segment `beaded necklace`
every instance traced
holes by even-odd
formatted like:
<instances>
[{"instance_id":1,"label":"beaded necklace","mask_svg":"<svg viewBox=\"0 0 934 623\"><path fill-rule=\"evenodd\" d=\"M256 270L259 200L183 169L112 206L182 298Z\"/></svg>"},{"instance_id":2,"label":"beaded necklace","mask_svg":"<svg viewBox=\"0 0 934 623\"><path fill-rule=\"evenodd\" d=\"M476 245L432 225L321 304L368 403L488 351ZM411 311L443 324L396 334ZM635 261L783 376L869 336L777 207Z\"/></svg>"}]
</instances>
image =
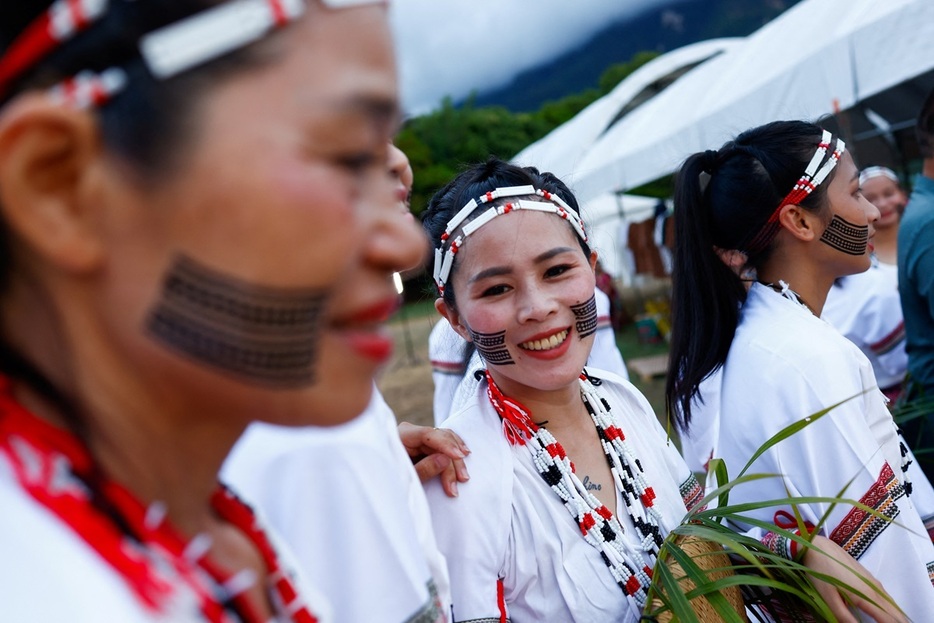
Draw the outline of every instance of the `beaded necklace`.
<instances>
[{"instance_id":1,"label":"beaded necklace","mask_svg":"<svg viewBox=\"0 0 934 623\"><path fill-rule=\"evenodd\" d=\"M147 507L123 486L101 474L87 450L76 437L41 420L21 406L12 396L9 380L0 375L0 463L7 462L12 476L29 496L57 517L114 569L145 608L154 613L200 612L201 619L213 623L265 623L245 594L256 579L252 569L231 573L216 565L207 555L211 542L206 533L187 540L167 521L165 505L155 503ZM275 611L275 622L314 623L318 620L303 602L291 579L282 568L268 538L257 524L251 508L221 486L211 499L215 513L244 533L261 554L267 569L266 590Z\"/></svg>"},{"instance_id":2,"label":"beaded necklace","mask_svg":"<svg viewBox=\"0 0 934 623\"><path fill-rule=\"evenodd\" d=\"M655 492L648 483L641 463L633 452L608 403L595 388L601 382L582 373L579 381L582 400L594 423L617 489L621 494L628 514L641 541L640 548L634 549L622 536L624 529L615 515L590 492L576 475L574 466L561 445L547 429L536 425L525 407L502 393L487 370L488 396L503 423L504 434L510 444L527 447L539 473L547 485L556 493L578 525L585 540L598 551L620 588L642 608L645 604L654 562L663 541L660 527L663 519L654 505Z\"/></svg>"}]
</instances>

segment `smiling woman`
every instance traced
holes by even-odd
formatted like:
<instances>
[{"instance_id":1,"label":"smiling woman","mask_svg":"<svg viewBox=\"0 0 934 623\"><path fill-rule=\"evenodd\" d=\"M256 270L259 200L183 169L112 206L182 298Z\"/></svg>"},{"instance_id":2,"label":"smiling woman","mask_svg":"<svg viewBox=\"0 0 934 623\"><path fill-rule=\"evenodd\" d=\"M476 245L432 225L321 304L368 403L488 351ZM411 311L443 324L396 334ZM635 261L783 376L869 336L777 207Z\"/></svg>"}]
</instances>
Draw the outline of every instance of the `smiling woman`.
<instances>
[{"instance_id":1,"label":"smiling woman","mask_svg":"<svg viewBox=\"0 0 934 623\"><path fill-rule=\"evenodd\" d=\"M284 424L336 424L358 415L369 399L374 372L389 356L392 342L380 327L398 305L390 274L418 262L423 245L417 226L399 217L392 186L385 174L388 144L397 123L396 81L384 5L360 0L237 0L233 1L35 0L5 4L0 11L0 199L3 287L0 303L0 547L5 555L0 567L7 613L21 620L111 620L309 621L328 610L280 560L275 539L258 529L249 509L216 483L217 468L241 432L254 418Z\"/></svg>"}]
</instances>

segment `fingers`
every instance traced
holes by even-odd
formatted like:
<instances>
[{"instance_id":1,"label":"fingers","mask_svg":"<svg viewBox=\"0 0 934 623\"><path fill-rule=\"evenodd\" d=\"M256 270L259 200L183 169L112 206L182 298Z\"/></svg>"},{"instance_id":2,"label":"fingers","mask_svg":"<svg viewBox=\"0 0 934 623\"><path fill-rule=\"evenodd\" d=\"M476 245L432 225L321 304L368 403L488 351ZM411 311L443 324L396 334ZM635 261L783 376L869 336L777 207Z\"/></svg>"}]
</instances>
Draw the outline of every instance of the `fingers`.
<instances>
[{"instance_id":1,"label":"fingers","mask_svg":"<svg viewBox=\"0 0 934 623\"><path fill-rule=\"evenodd\" d=\"M457 475L453 462L449 462L449 465L441 472L440 476L442 484L442 487L447 495L452 498L457 497L458 493L457 488Z\"/></svg>"},{"instance_id":2,"label":"fingers","mask_svg":"<svg viewBox=\"0 0 934 623\"><path fill-rule=\"evenodd\" d=\"M407 422L399 423L398 430L402 441L409 455L415 458L435 453L444 454L455 460L461 460L469 454L470 450L460 437L453 430L413 425Z\"/></svg>"},{"instance_id":3,"label":"fingers","mask_svg":"<svg viewBox=\"0 0 934 623\"><path fill-rule=\"evenodd\" d=\"M453 498L458 496L457 483L467 481L468 477L462 461L454 461L449 457L443 454L432 454L417 462L415 468L421 482L426 482L436 477L440 477L443 489L448 496ZM457 463L461 464L462 470L459 474Z\"/></svg>"},{"instance_id":4,"label":"fingers","mask_svg":"<svg viewBox=\"0 0 934 623\"><path fill-rule=\"evenodd\" d=\"M453 472L452 462L450 458L442 454L433 454L423 458L414 464L415 469L420 481L424 483L438 476L448 468Z\"/></svg>"},{"instance_id":5,"label":"fingers","mask_svg":"<svg viewBox=\"0 0 934 623\"><path fill-rule=\"evenodd\" d=\"M897 611L893 605L883 599L881 596L870 589L869 591L863 591L869 598L869 600L854 596L853 601L855 606L879 623L910 623L903 613Z\"/></svg>"},{"instance_id":6,"label":"fingers","mask_svg":"<svg viewBox=\"0 0 934 623\"><path fill-rule=\"evenodd\" d=\"M838 623L859 623L855 616L854 616L841 595L835 587L829 584L818 580L813 580L815 587L824 599Z\"/></svg>"},{"instance_id":7,"label":"fingers","mask_svg":"<svg viewBox=\"0 0 934 623\"><path fill-rule=\"evenodd\" d=\"M470 450L463 441L454 431L448 429L434 428L428 431L424 438L423 445L433 451L442 453L456 460L459 460L463 467L463 458L469 454Z\"/></svg>"},{"instance_id":8,"label":"fingers","mask_svg":"<svg viewBox=\"0 0 934 623\"><path fill-rule=\"evenodd\" d=\"M813 583L839 621L846 623L857 621L846 601L850 600L854 606L872 617L879 623L909 623L906 617L890 599L880 582L870 574L868 570L835 543L820 535L815 535L812 545L818 549L810 548L806 551L803 561L810 570L826 574L836 579L844 586L849 586L863 594L866 599L847 591L842 596L840 590L830 583L812 578Z\"/></svg>"}]
</instances>

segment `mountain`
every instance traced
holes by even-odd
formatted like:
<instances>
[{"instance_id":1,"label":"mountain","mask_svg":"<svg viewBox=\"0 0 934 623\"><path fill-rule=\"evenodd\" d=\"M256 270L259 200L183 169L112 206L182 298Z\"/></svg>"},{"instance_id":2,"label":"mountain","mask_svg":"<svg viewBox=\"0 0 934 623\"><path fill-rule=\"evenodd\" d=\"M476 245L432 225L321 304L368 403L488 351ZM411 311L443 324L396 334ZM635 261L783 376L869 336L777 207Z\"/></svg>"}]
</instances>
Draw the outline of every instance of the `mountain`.
<instances>
[{"instance_id":1,"label":"mountain","mask_svg":"<svg viewBox=\"0 0 934 623\"><path fill-rule=\"evenodd\" d=\"M611 65L628 61L636 52L648 50L666 52L691 43L712 38L748 35L801 0L673 0L668 4L610 25L585 44L553 61L522 73L510 84L493 91L475 94L476 106L503 106L514 112L536 111L543 103L597 87L601 74Z\"/></svg>"}]
</instances>

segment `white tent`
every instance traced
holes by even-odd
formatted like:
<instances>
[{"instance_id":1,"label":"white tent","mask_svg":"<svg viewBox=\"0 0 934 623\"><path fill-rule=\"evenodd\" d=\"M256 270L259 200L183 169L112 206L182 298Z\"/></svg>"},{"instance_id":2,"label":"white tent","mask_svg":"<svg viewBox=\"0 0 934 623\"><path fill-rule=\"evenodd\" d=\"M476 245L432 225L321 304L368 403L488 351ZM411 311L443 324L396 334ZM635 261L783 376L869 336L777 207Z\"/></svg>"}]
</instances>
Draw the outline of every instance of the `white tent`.
<instances>
[{"instance_id":1,"label":"white tent","mask_svg":"<svg viewBox=\"0 0 934 623\"><path fill-rule=\"evenodd\" d=\"M619 279L623 285L632 285L634 280L634 260L625 243L629 224L645 220L652 217L659 199L634 195L618 195L611 193L605 193L581 205L581 213L586 225L591 248L596 251L603 267L609 274Z\"/></svg>"},{"instance_id":2,"label":"white tent","mask_svg":"<svg viewBox=\"0 0 934 623\"><path fill-rule=\"evenodd\" d=\"M580 201L610 192L632 188L672 172L692 152L715 148L744 129L772 120L786 118L813 119L848 108L895 85L934 69L934 0L805 0L745 39L742 44L692 70L659 95L615 124L589 149L570 178Z\"/></svg>"},{"instance_id":3,"label":"white tent","mask_svg":"<svg viewBox=\"0 0 934 623\"><path fill-rule=\"evenodd\" d=\"M549 171L563 179L574 171L584 154L608 127L628 108L633 108L658 92L684 72L702 62L739 45L741 38L721 38L700 42L677 49L657 57L640 67L624 79L610 92L588 106L572 119L523 150L511 160L516 164L534 166L544 171Z\"/></svg>"}]
</instances>

